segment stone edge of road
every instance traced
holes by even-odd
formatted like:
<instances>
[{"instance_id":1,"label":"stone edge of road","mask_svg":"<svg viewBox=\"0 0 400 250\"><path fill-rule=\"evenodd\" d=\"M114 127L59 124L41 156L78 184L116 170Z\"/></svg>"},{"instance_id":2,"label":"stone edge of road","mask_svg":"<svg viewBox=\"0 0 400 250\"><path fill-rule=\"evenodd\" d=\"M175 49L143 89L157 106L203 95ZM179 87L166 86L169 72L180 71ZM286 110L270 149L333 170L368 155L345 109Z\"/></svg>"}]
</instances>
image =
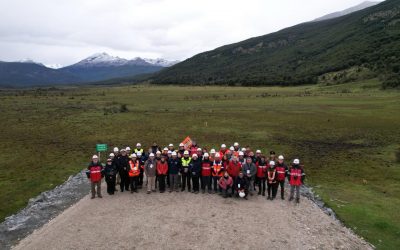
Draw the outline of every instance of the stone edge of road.
<instances>
[{"instance_id":1,"label":"stone edge of road","mask_svg":"<svg viewBox=\"0 0 400 250\"><path fill-rule=\"evenodd\" d=\"M6 220L0 224L0 249L10 249L20 241L29 235L34 231L40 228L68 208L76 203L89 193L89 185L84 169L75 175L72 175L62 184L54 188L54 189L43 192L36 197L30 199L27 206L15 214L14 214L4 219ZM333 210L326 205L319 196L314 193L313 188L305 185L301 188L301 195L316 204L323 212L334 220L339 222L344 227L345 227L362 240L366 242L373 248L376 248L360 236L355 233L352 229L345 226L337 217ZM290 187L286 182L286 188Z\"/></svg>"}]
</instances>

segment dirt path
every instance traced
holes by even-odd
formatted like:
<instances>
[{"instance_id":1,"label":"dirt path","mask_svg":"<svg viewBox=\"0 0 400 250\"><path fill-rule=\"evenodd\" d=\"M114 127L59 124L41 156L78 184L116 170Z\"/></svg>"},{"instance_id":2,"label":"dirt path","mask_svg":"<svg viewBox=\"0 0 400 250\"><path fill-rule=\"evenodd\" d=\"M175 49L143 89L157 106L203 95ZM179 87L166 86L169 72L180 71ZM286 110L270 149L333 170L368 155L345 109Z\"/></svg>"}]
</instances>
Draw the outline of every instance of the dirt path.
<instances>
[{"instance_id":1,"label":"dirt path","mask_svg":"<svg viewBox=\"0 0 400 250\"><path fill-rule=\"evenodd\" d=\"M325 214L313 203L304 197L299 205L280 200L268 201L263 196L251 196L248 200L224 199L218 195L182 193L153 193L149 195L142 190L137 195L126 192L111 196L104 194L104 198L92 200L87 196L20 242L14 249L197 249L348 249L371 249L370 245L356 236L349 230Z\"/></svg>"}]
</instances>

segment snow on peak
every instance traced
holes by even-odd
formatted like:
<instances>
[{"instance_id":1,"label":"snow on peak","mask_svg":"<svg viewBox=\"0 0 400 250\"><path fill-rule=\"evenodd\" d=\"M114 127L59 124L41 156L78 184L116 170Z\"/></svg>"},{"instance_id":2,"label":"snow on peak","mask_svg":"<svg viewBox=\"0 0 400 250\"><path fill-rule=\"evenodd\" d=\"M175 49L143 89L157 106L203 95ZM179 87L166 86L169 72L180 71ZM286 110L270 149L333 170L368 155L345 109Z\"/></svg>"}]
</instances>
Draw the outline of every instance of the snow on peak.
<instances>
[{"instance_id":1,"label":"snow on peak","mask_svg":"<svg viewBox=\"0 0 400 250\"><path fill-rule=\"evenodd\" d=\"M63 65L59 64L44 64L45 67L53 69L59 69L63 67Z\"/></svg>"},{"instance_id":2,"label":"snow on peak","mask_svg":"<svg viewBox=\"0 0 400 250\"><path fill-rule=\"evenodd\" d=\"M169 61L165 59L161 58L151 59L148 58L144 58L143 60L149 63L157 66L168 67L172 66L177 63L180 61L175 60L177 61Z\"/></svg>"}]
</instances>

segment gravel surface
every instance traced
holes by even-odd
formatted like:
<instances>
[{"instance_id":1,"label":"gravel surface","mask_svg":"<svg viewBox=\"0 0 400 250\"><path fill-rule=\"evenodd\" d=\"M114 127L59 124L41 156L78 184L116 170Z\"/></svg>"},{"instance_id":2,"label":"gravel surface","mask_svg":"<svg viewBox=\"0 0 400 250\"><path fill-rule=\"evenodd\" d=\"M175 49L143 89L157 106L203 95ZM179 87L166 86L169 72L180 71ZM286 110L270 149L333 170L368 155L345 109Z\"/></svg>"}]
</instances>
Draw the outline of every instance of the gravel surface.
<instances>
[{"instance_id":1,"label":"gravel surface","mask_svg":"<svg viewBox=\"0 0 400 250\"><path fill-rule=\"evenodd\" d=\"M45 225L21 241L14 249L200 249L357 249L373 249L371 245L357 236L333 217L329 216L312 201L303 197L300 204L280 200L268 201L265 197L254 195L247 200L231 198L225 199L218 195L212 194L172 193L158 193L146 194L143 189L138 193L118 192L113 196L108 195L103 184L103 198L91 200L88 195Z\"/></svg>"}]
</instances>

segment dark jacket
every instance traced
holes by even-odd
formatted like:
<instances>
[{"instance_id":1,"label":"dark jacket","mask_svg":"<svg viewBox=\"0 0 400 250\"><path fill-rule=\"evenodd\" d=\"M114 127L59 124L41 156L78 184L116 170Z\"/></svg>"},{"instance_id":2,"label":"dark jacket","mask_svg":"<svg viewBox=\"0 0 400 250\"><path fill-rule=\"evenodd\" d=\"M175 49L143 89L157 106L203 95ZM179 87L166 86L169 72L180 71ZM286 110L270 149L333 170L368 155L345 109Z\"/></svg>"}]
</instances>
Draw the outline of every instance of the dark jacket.
<instances>
[{"instance_id":1,"label":"dark jacket","mask_svg":"<svg viewBox=\"0 0 400 250\"><path fill-rule=\"evenodd\" d=\"M172 158L168 160L168 164L169 174L178 174L181 170L181 160L179 158L175 158L175 159Z\"/></svg>"},{"instance_id":2,"label":"dark jacket","mask_svg":"<svg viewBox=\"0 0 400 250\"><path fill-rule=\"evenodd\" d=\"M247 162L243 165L242 166L242 171L245 176L247 176L248 169L249 171L250 169L250 174L252 179L254 179L256 174L257 169L254 163L252 163L248 164Z\"/></svg>"},{"instance_id":3,"label":"dark jacket","mask_svg":"<svg viewBox=\"0 0 400 250\"><path fill-rule=\"evenodd\" d=\"M151 177L155 177L156 175L157 162L156 159L152 160L150 158L145 162L144 171L145 169L146 176Z\"/></svg>"},{"instance_id":4,"label":"dark jacket","mask_svg":"<svg viewBox=\"0 0 400 250\"><path fill-rule=\"evenodd\" d=\"M243 189L247 190L249 186L249 183L248 178L244 177L240 178L241 177L237 177L235 182L234 187L236 190ZM240 188L239 186L240 184Z\"/></svg>"},{"instance_id":5,"label":"dark jacket","mask_svg":"<svg viewBox=\"0 0 400 250\"><path fill-rule=\"evenodd\" d=\"M117 159L116 163L117 169L119 173L123 175L128 173L129 169L129 158L126 154L126 156L122 156L122 155Z\"/></svg>"},{"instance_id":6,"label":"dark jacket","mask_svg":"<svg viewBox=\"0 0 400 250\"><path fill-rule=\"evenodd\" d=\"M106 176L115 176L117 173L117 168L115 164L113 163L109 164L106 164L105 169L104 167L104 172Z\"/></svg>"},{"instance_id":7,"label":"dark jacket","mask_svg":"<svg viewBox=\"0 0 400 250\"><path fill-rule=\"evenodd\" d=\"M202 165L202 161L201 159L193 160L193 158L189 165L189 172L190 172L192 176L200 176Z\"/></svg>"}]
</instances>

